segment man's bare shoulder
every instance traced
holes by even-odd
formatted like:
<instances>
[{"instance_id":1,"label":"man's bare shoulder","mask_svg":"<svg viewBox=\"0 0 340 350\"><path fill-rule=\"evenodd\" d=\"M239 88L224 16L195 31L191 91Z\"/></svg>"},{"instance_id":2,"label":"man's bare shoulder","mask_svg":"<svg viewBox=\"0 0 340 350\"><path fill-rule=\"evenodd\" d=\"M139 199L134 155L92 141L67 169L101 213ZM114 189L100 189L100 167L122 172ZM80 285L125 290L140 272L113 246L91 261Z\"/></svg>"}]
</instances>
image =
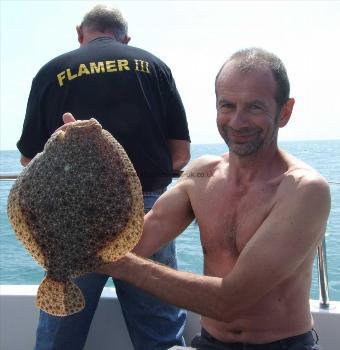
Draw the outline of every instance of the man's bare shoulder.
<instances>
[{"instance_id":1,"label":"man's bare shoulder","mask_svg":"<svg viewBox=\"0 0 340 350\"><path fill-rule=\"evenodd\" d=\"M284 173L282 181L279 187L279 194L285 197L290 196L294 197L300 195L300 196L321 195L320 199L324 198L327 201L330 197L330 191L328 183L326 179L316 170L304 162L293 156L285 152L284 156L287 163L288 170Z\"/></svg>"},{"instance_id":2,"label":"man's bare shoulder","mask_svg":"<svg viewBox=\"0 0 340 350\"><path fill-rule=\"evenodd\" d=\"M181 180L188 180L205 179L210 177L214 174L216 170L220 169L228 164L228 156L229 155L225 154L221 156L209 155L205 155L198 158L192 161L185 170L182 175Z\"/></svg>"}]
</instances>

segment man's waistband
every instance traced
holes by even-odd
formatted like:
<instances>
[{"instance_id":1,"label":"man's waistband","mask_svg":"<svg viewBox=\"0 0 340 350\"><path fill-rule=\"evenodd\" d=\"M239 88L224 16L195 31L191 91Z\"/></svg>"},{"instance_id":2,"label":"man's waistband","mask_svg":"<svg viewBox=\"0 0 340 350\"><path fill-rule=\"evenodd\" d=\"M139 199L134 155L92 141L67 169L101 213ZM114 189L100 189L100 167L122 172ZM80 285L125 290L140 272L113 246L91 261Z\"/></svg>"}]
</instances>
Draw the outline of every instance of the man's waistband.
<instances>
[{"instance_id":1,"label":"man's waistband","mask_svg":"<svg viewBox=\"0 0 340 350\"><path fill-rule=\"evenodd\" d=\"M210 341L218 343L220 345L225 345L225 349L236 350L279 350L286 349L290 346L297 343L301 343L305 345L314 345L315 341L312 330L300 335L294 336L280 340L269 343L262 344L240 343L232 343L222 342L218 340L209 334L206 330L202 328L201 335Z\"/></svg>"},{"instance_id":2,"label":"man's waistband","mask_svg":"<svg viewBox=\"0 0 340 350\"><path fill-rule=\"evenodd\" d=\"M143 191L143 195L160 195L166 191L166 187L165 187L161 189L158 189L150 191Z\"/></svg>"}]
</instances>

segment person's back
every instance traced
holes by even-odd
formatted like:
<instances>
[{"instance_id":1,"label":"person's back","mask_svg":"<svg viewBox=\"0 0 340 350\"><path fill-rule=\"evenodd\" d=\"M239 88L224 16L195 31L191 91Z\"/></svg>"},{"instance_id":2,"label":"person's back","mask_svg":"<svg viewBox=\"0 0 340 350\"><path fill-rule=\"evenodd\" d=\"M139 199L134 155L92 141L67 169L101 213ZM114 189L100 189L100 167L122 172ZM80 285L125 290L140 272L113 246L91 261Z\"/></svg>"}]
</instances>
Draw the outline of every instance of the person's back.
<instances>
[{"instance_id":1,"label":"person's back","mask_svg":"<svg viewBox=\"0 0 340 350\"><path fill-rule=\"evenodd\" d=\"M57 57L42 67L33 81L26 112L22 135L17 145L22 155L21 161L24 166L40 151L53 132L63 124L62 115L69 111L80 119L94 118L121 143L131 160L141 181L143 192L145 213L149 210L172 179L173 172L179 171L188 161L190 157L189 147L190 141L185 112L170 70L161 60L146 51L126 45L130 39L127 34L127 24L118 10L99 4L85 16L82 23L77 29L80 48ZM136 349L166 349L172 345L185 343L182 336L185 320L185 312L177 308L160 301L122 281L114 281L116 290L133 344ZM82 349L102 290L108 277L94 273L79 277L75 281L85 296L86 306L84 310L68 317L60 318L41 312L37 332L36 350L45 350L52 349L75 350ZM174 242L170 242L150 258L175 268L177 264Z\"/></svg>"},{"instance_id":2,"label":"person's back","mask_svg":"<svg viewBox=\"0 0 340 350\"><path fill-rule=\"evenodd\" d=\"M19 150L23 149L24 155L31 158L42 149L49 136L62 124L61 115L68 111L82 119L96 118L122 145L132 161L141 180L144 191L149 191L162 188L170 183L172 172L171 157L167 143L167 139L188 140L188 135L184 111L170 70L162 61L146 51L123 44L111 37L103 35L94 39L78 49L60 56L45 65L36 76L32 88L31 95L34 94L34 101L41 100L43 104L31 103L27 109L26 123L33 122L36 129L39 121L38 137L32 138L32 129L27 125L18 144Z\"/></svg>"}]
</instances>

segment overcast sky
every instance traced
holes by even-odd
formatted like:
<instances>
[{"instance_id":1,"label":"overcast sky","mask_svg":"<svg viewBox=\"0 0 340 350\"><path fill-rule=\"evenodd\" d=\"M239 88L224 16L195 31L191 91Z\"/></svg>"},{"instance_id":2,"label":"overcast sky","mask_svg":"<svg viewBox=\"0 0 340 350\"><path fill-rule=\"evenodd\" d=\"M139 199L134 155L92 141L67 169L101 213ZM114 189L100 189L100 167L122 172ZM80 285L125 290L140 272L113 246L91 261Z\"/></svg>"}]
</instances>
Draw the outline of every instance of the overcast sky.
<instances>
[{"instance_id":1,"label":"overcast sky","mask_svg":"<svg viewBox=\"0 0 340 350\"><path fill-rule=\"evenodd\" d=\"M106 1L120 8L129 23L130 45L143 48L158 56L170 66L186 109L193 143L222 143L215 126L215 107L214 84L215 75L224 61L236 50L252 46L259 46L277 54L285 63L291 83L291 96L297 100L290 123L280 131L280 140L331 139L340 139L339 115L340 87L340 1L162 1ZM27 1L1 0L1 125L0 144L2 149L14 149L21 132L31 81L41 66L54 57L78 47L75 26L79 24L85 11L99 2L97 1Z\"/></svg>"}]
</instances>

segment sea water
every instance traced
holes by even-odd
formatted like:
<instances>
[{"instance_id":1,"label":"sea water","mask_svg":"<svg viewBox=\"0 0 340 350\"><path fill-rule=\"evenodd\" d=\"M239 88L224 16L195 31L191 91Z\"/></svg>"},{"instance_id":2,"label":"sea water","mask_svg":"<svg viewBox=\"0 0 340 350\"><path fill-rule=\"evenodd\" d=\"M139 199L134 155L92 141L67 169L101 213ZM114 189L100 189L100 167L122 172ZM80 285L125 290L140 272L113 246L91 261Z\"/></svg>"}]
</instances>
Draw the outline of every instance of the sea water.
<instances>
[{"instance_id":1,"label":"sea water","mask_svg":"<svg viewBox=\"0 0 340 350\"><path fill-rule=\"evenodd\" d=\"M327 228L326 237L327 259L330 299L340 301L340 182L340 140L330 140L325 141L305 141L281 142L280 147L309 164L319 171L329 181L332 197L332 206ZM16 239L8 221L6 211L6 205L8 193L13 181L0 181L0 284L39 284L44 274L43 270L31 257ZM198 225L192 224L176 239L179 269L201 274L203 269L203 256L199 236ZM22 170L19 164L19 153L15 151L0 151L0 172L14 172ZM225 144L206 144L204 145L191 145L192 160L204 154L220 155L227 151ZM311 293L311 298L318 299L319 297L317 265L315 261Z\"/></svg>"}]
</instances>

